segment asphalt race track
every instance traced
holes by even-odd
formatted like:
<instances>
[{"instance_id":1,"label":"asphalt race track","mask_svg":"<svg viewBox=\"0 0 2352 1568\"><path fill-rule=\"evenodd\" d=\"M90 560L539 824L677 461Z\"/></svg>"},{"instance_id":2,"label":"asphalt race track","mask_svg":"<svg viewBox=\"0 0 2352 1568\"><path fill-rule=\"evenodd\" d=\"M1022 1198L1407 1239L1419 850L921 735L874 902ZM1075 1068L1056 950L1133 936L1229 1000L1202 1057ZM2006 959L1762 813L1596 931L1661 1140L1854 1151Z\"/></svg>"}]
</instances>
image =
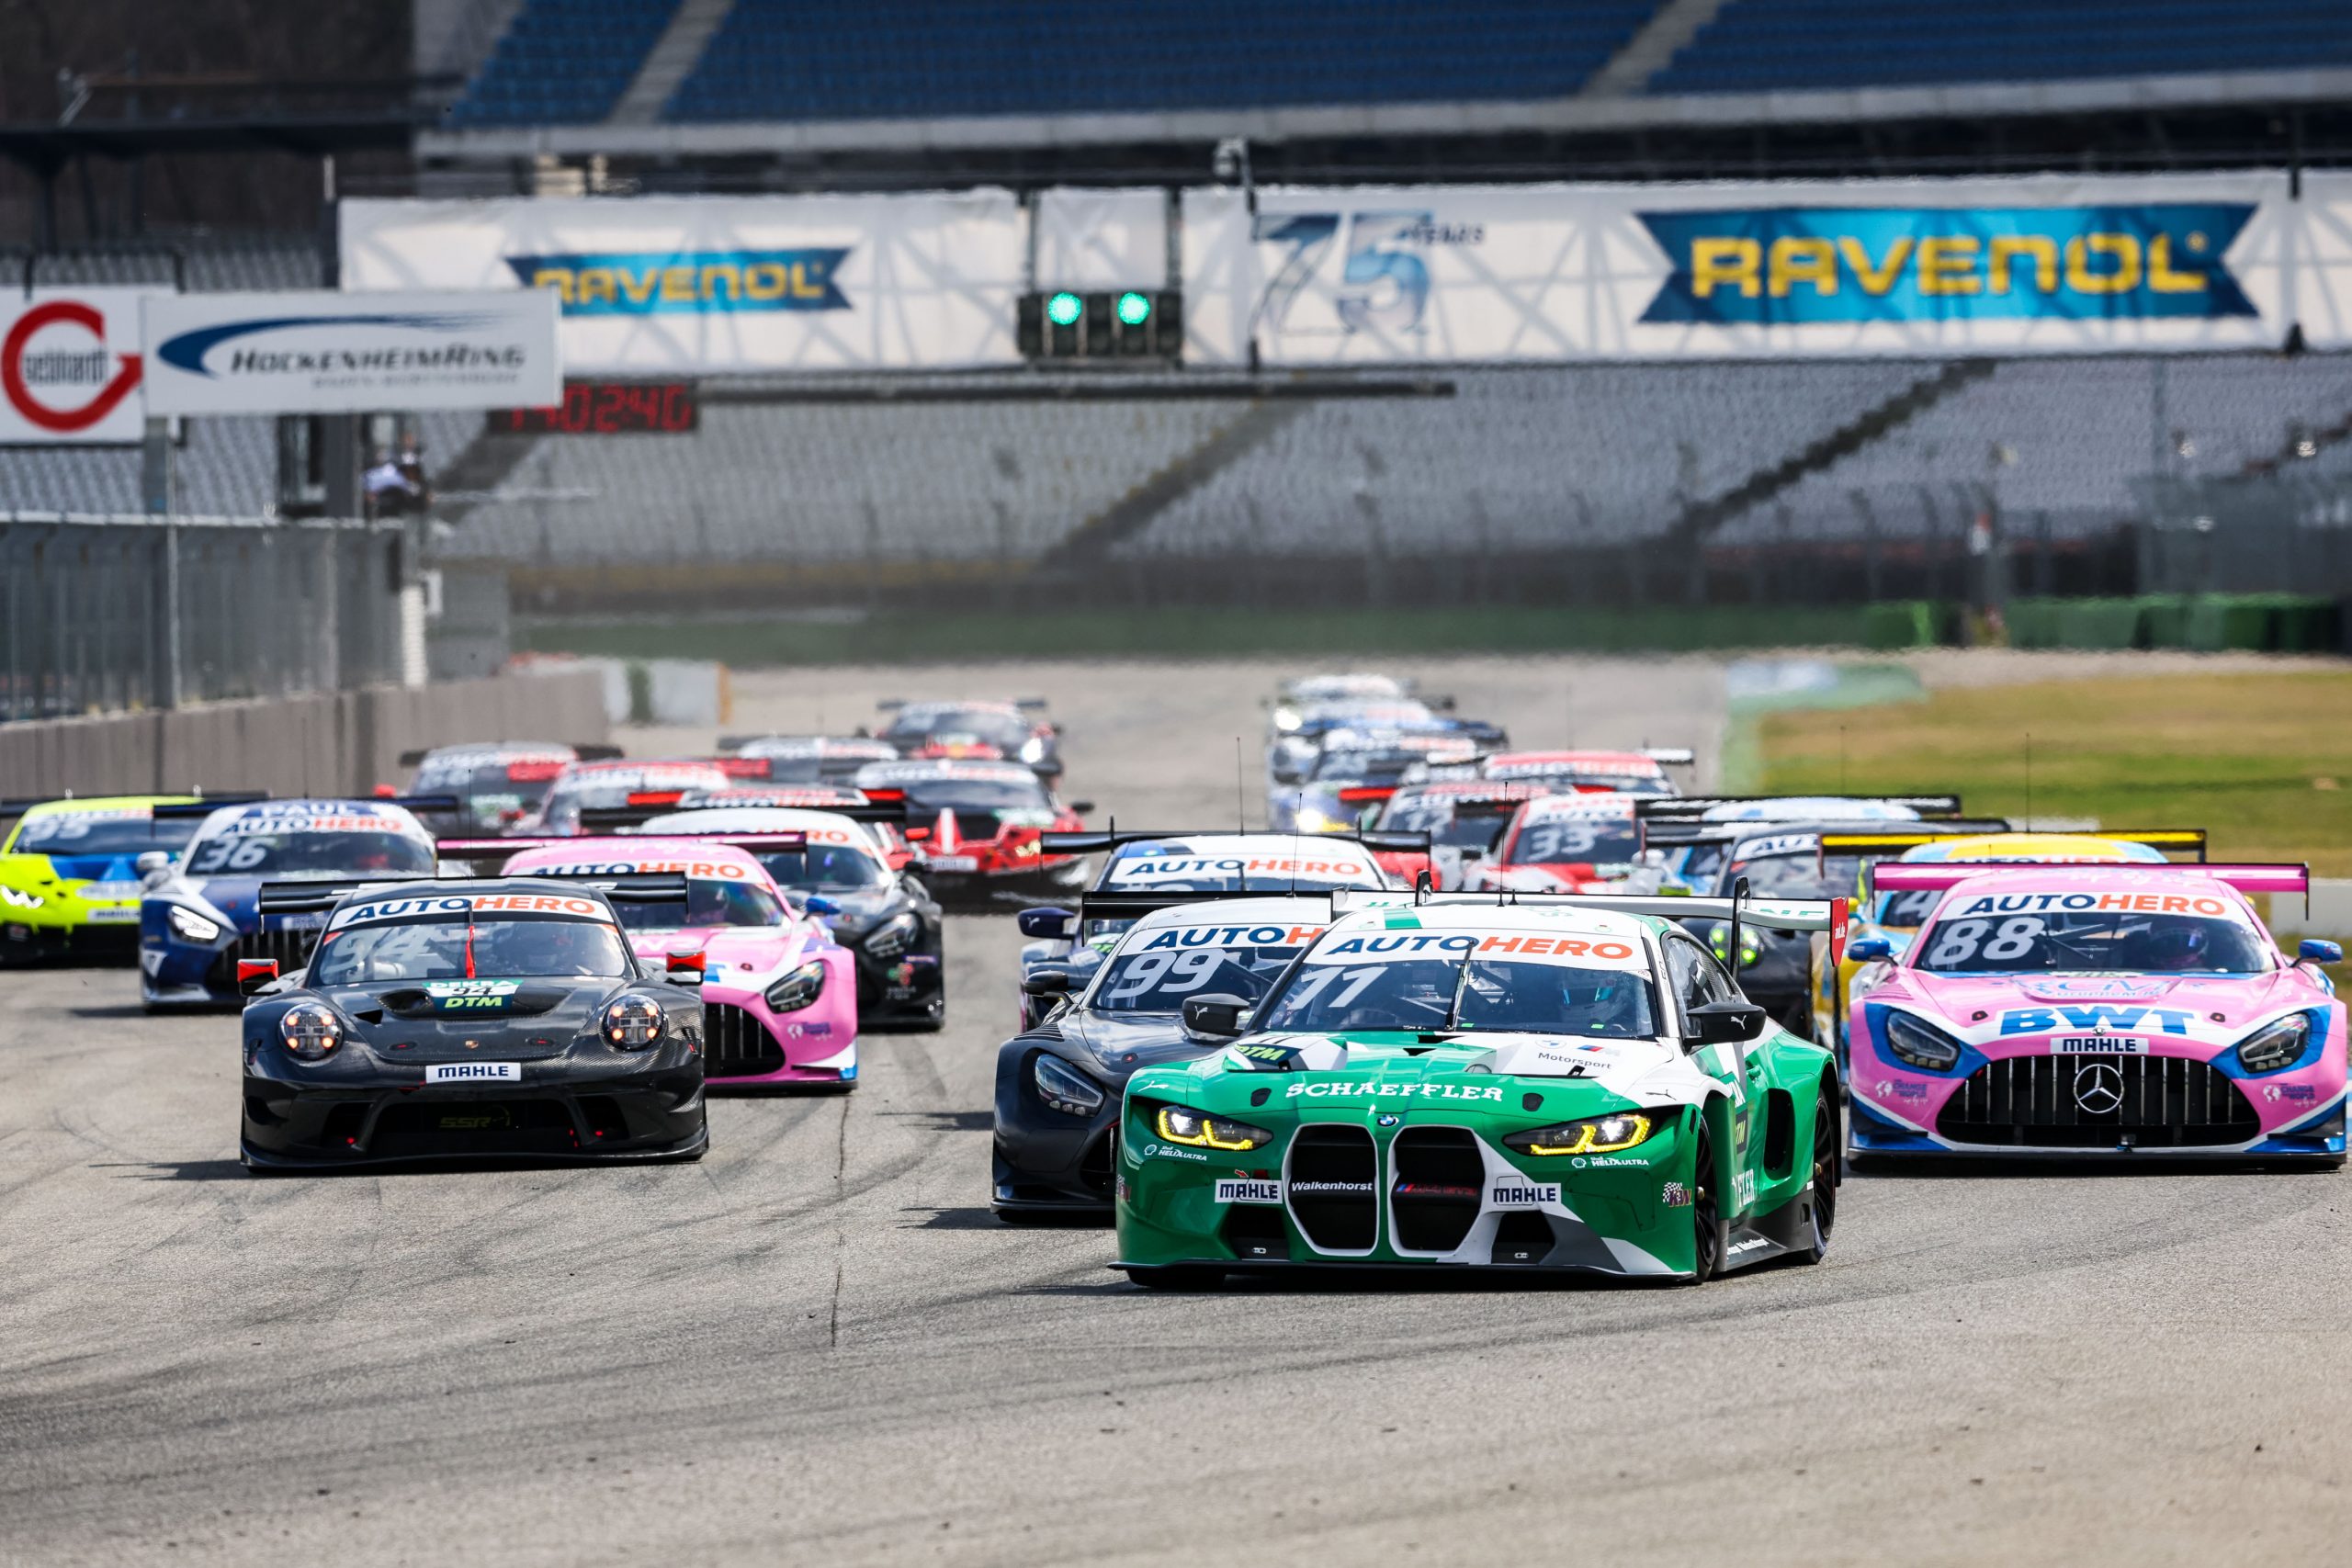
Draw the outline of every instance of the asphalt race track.
<instances>
[{"instance_id":1,"label":"asphalt race track","mask_svg":"<svg viewBox=\"0 0 2352 1568\"><path fill-rule=\"evenodd\" d=\"M1204 1296L1147 1295L1111 1272L1108 1231L1006 1229L985 1209L992 1054L1012 1016L1010 921L967 918L950 931L951 1025L939 1036L868 1037L863 1087L847 1098L719 1100L706 1162L645 1170L508 1169L265 1182L235 1165L234 1020L145 1020L127 972L10 975L0 1141L0 1563L1170 1562L1329 1561L2338 1562L2352 1525L2352 1378L2346 1373L2352 1241L2345 1175L2160 1171L1857 1176L1827 1263L1741 1273L1702 1288L1530 1288L1456 1279L1382 1290L1246 1284ZM1257 764L1257 697L1278 671L1239 664L741 678L734 728L855 722L875 694L1046 694L1069 728L1069 791L1141 827L1229 823L1236 732ZM1715 744L1721 676L1698 661L1639 667L1528 659L1423 668L1525 742Z\"/></svg>"}]
</instances>

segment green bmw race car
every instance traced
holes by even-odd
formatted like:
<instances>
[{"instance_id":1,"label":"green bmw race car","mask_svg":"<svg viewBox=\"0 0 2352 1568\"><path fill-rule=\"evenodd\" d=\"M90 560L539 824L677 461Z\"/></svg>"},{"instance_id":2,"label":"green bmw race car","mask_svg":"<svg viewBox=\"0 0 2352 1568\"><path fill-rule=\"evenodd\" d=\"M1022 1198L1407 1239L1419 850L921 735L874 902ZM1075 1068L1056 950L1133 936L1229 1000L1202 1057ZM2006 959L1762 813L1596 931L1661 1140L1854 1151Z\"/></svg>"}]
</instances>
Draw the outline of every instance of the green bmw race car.
<instances>
[{"instance_id":1,"label":"green bmw race car","mask_svg":"<svg viewBox=\"0 0 2352 1568\"><path fill-rule=\"evenodd\" d=\"M1838 935L1843 905L1717 898L1430 895L1413 907L1362 908L1337 918L1254 1008L1233 997L1194 996L1183 1005L1187 1030L1230 1045L1195 1063L1139 1070L1126 1085L1114 1187L1120 1268L1146 1287L1202 1287L1228 1273L1311 1268L1468 1266L1701 1280L1780 1255L1817 1262L1829 1242L1841 1172L1838 1083L1830 1054L1786 1032L1744 998L1708 949L1668 917L1703 917Z\"/></svg>"},{"instance_id":2,"label":"green bmw race car","mask_svg":"<svg viewBox=\"0 0 2352 1568\"><path fill-rule=\"evenodd\" d=\"M139 948L140 901L143 890L139 858L153 851L176 860L199 824L193 818L153 820L153 806L204 798L191 795L128 795L0 803L0 818L17 818L0 845L0 961L46 958L135 960ZM247 796L222 796L221 804Z\"/></svg>"}]
</instances>

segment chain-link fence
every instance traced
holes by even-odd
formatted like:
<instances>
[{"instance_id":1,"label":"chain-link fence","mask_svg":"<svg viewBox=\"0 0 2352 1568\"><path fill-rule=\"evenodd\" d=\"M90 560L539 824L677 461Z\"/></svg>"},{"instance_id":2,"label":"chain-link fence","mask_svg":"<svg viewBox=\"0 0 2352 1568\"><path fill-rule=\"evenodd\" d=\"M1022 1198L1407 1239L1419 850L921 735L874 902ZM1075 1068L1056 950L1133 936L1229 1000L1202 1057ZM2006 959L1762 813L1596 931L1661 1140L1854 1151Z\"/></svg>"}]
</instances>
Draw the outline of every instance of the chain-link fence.
<instances>
[{"instance_id":1,"label":"chain-link fence","mask_svg":"<svg viewBox=\"0 0 2352 1568\"><path fill-rule=\"evenodd\" d=\"M401 527L397 523L55 514L0 513L0 719L32 719L96 712L171 707L199 701L348 689L401 678Z\"/></svg>"}]
</instances>

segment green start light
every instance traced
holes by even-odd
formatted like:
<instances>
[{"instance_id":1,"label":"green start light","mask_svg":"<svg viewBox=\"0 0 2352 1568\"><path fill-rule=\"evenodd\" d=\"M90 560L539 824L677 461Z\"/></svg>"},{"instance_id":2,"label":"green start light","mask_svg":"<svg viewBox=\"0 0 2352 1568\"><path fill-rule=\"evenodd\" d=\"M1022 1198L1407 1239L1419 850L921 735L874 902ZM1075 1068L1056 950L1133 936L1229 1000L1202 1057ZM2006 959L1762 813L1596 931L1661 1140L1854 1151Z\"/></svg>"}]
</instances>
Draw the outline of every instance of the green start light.
<instances>
[{"instance_id":1,"label":"green start light","mask_svg":"<svg viewBox=\"0 0 2352 1568\"><path fill-rule=\"evenodd\" d=\"M1063 291L1053 294L1046 303L1046 316L1057 326L1070 326L1076 324L1081 314L1082 305L1080 296L1074 292Z\"/></svg>"},{"instance_id":2,"label":"green start light","mask_svg":"<svg viewBox=\"0 0 2352 1568\"><path fill-rule=\"evenodd\" d=\"M1131 327L1143 325L1148 319L1152 309L1150 300L1144 293L1128 290L1118 297L1115 306L1116 315L1122 323Z\"/></svg>"}]
</instances>

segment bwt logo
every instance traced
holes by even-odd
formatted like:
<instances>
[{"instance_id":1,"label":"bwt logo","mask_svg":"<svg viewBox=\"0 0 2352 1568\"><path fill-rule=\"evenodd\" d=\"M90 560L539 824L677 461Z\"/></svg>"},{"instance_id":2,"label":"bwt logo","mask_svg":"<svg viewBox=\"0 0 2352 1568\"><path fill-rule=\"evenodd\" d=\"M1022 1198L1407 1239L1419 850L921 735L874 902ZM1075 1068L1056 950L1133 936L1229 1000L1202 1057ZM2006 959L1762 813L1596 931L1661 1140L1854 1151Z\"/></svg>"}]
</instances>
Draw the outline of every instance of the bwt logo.
<instances>
[{"instance_id":1,"label":"bwt logo","mask_svg":"<svg viewBox=\"0 0 2352 1568\"><path fill-rule=\"evenodd\" d=\"M507 257L506 264L525 288L550 288L558 292L562 315L570 317L850 310L851 305L835 280L848 251L847 246L773 251L560 254Z\"/></svg>"},{"instance_id":2,"label":"bwt logo","mask_svg":"<svg viewBox=\"0 0 2352 1568\"><path fill-rule=\"evenodd\" d=\"M1793 208L1639 213L1674 269L1641 317L1643 322L1781 325L1838 322L2004 319L2218 319L2258 314L2222 259L2256 209L2247 203L2171 203L2086 208Z\"/></svg>"}]
</instances>

